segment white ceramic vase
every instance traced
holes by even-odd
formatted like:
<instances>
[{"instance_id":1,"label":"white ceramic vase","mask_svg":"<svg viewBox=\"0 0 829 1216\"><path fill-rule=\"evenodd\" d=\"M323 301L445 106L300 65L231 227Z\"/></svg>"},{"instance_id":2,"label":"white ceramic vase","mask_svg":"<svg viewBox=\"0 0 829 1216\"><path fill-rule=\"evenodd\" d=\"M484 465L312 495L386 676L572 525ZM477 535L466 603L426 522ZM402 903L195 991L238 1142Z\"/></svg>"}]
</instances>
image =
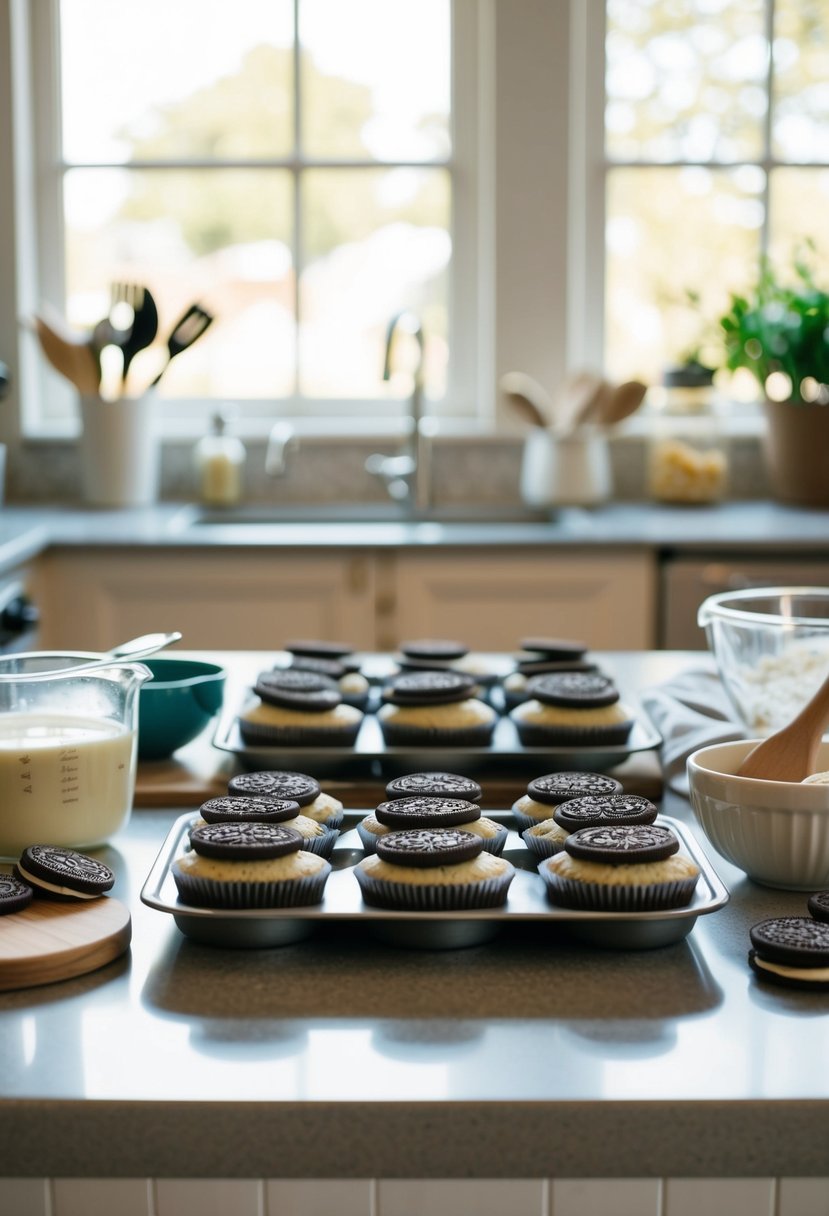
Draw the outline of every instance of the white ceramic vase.
<instances>
[{"instance_id":1,"label":"white ceramic vase","mask_svg":"<svg viewBox=\"0 0 829 1216\"><path fill-rule=\"evenodd\" d=\"M80 454L82 497L87 504L98 506L123 507L150 505L157 500L160 468L160 447L156 421L157 396L153 391L138 397L107 401L98 396L80 396L82 427Z\"/></svg>"}]
</instances>

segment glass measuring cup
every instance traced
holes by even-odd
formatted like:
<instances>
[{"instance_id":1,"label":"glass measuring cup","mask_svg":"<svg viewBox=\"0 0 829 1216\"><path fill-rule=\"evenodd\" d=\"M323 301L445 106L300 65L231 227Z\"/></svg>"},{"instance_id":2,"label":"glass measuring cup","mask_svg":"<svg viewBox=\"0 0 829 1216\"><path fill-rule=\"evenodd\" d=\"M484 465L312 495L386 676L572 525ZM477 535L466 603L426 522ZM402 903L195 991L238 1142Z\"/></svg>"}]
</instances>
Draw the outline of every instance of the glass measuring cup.
<instances>
[{"instance_id":1,"label":"glass measuring cup","mask_svg":"<svg viewBox=\"0 0 829 1216\"><path fill-rule=\"evenodd\" d=\"M89 656L34 652L0 658L0 858L16 860L28 845L38 843L88 849L104 843L127 822L132 808L136 774L138 693L143 683L152 678L150 670L139 662L116 661L75 674L72 668L88 661Z\"/></svg>"}]
</instances>

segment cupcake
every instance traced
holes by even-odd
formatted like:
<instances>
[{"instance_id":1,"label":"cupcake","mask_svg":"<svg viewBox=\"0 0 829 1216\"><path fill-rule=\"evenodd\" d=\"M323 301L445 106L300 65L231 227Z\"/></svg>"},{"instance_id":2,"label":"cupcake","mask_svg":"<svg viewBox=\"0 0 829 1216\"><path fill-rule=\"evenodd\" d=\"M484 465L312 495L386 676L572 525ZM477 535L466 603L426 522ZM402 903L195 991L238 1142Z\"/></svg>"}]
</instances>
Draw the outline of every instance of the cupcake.
<instances>
[{"instance_id":1,"label":"cupcake","mask_svg":"<svg viewBox=\"0 0 829 1216\"><path fill-rule=\"evenodd\" d=\"M699 877L699 869L687 856L679 854L679 840L669 828L654 824L644 825L606 825L583 828L568 835L562 851L540 863L538 869L545 884L548 898L552 903L572 908L613 912L637 912L681 907L690 903Z\"/></svg>"},{"instance_id":2,"label":"cupcake","mask_svg":"<svg viewBox=\"0 0 829 1216\"><path fill-rule=\"evenodd\" d=\"M405 673L394 678L382 693L383 703L376 714L386 744L392 745L484 747L490 742L497 718L495 710L477 697L477 687L473 678L454 672L423 671Z\"/></svg>"},{"instance_id":3,"label":"cupcake","mask_svg":"<svg viewBox=\"0 0 829 1216\"><path fill-rule=\"evenodd\" d=\"M591 772L565 771L545 775L535 778L528 783L527 792L512 805L512 812L520 831L526 829L552 817L556 807L570 799L592 796L604 796L621 793L622 783L607 775Z\"/></svg>"},{"instance_id":4,"label":"cupcake","mask_svg":"<svg viewBox=\"0 0 829 1216\"><path fill-rule=\"evenodd\" d=\"M620 701L618 689L610 678L599 673L560 673L532 677L528 687L529 699L511 710L509 716L515 725L520 742L527 747L613 745L625 742L633 726L633 715Z\"/></svg>"},{"instance_id":5,"label":"cupcake","mask_svg":"<svg viewBox=\"0 0 829 1216\"><path fill-rule=\"evenodd\" d=\"M452 671L471 676L475 682L478 696L487 700L491 691L498 683L498 673L492 670L490 658L486 654L470 652L463 643L445 639L422 639L400 643L396 660L401 671L433 670L440 671Z\"/></svg>"},{"instance_id":6,"label":"cupcake","mask_svg":"<svg viewBox=\"0 0 829 1216\"><path fill-rule=\"evenodd\" d=\"M244 708L239 716L240 733L245 743L269 746L352 746L356 739L364 714L354 706L345 704L335 682L329 678L313 672L285 669L260 674L253 688L254 700Z\"/></svg>"},{"instance_id":7,"label":"cupcake","mask_svg":"<svg viewBox=\"0 0 829 1216\"><path fill-rule=\"evenodd\" d=\"M481 808L470 801L457 798L415 795L381 803L372 814L367 816L356 825L361 842L368 851L374 851L378 840L391 832L419 828L438 830L461 828L481 838L485 850L496 855L502 853L508 834L507 828L481 815Z\"/></svg>"},{"instance_id":8,"label":"cupcake","mask_svg":"<svg viewBox=\"0 0 829 1216\"><path fill-rule=\"evenodd\" d=\"M343 803L329 794L323 793L317 780L307 774L281 770L270 770L237 774L228 781L228 794L233 797L240 796L268 797L296 801L304 815L331 828L339 828L343 820Z\"/></svg>"},{"instance_id":9,"label":"cupcake","mask_svg":"<svg viewBox=\"0 0 829 1216\"><path fill-rule=\"evenodd\" d=\"M325 677L334 681L341 695L343 703L353 705L360 709L365 709L369 699L370 687L368 679L361 673L359 662L355 660L316 657L311 655L292 654L290 665L286 668L274 668L275 671L295 670L311 672Z\"/></svg>"},{"instance_id":10,"label":"cupcake","mask_svg":"<svg viewBox=\"0 0 829 1216\"><path fill-rule=\"evenodd\" d=\"M377 841L377 853L362 859L353 870L366 904L388 909L431 912L501 907L506 901L509 887L515 872L511 862L484 851L482 839L463 829L449 828L444 830L416 829L391 833Z\"/></svg>"},{"instance_id":11,"label":"cupcake","mask_svg":"<svg viewBox=\"0 0 829 1216\"><path fill-rule=\"evenodd\" d=\"M533 657L518 657L514 671L503 677L501 684L504 707L507 712L519 704L527 700L530 695L528 686L532 678L538 675L577 672L597 673L599 669L595 663L579 658L553 660Z\"/></svg>"},{"instance_id":12,"label":"cupcake","mask_svg":"<svg viewBox=\"0 0 829 1216\"><path fill-rule=\"evenodd\" d=\"M299 805L296 801L271 797L235 796L226 795L210 799L203 803L199 809L200 818L193 823L191 833L207 823L230 822L254 822L279 823L298 832L303 840L302 848L329 858L339 835L337 828L331 828L301 813Z\"/></svg>"},{"instance_id":13,"label":"cupcake","mask_svg":"<svg viewBox=\"0 0 829 1216\"><path fill-rule=\"evenodd\" d=\"M271 908L315 905L321 901L331 866L327 860L302 848L302 837L294 830L278 823L236 822L209 823L191 833L191 850L172 863L171 870L181 901L186 904L222 909Z\"/></svg>"},{"instance_id":14,"label":"cupcake","mask_svg":"<svg viewBox=\"0 0 829 1216\"><path fill-rule=\"evenodd\" d=\"M537 856L549 856L562 850L569 834L582 828L610 824L652 824L657 816L657 806L642 795L607 794L572 798L558 805L553 812L552 817L522 831L522 838L530 851Z\"/></svg>"}]
</instances>

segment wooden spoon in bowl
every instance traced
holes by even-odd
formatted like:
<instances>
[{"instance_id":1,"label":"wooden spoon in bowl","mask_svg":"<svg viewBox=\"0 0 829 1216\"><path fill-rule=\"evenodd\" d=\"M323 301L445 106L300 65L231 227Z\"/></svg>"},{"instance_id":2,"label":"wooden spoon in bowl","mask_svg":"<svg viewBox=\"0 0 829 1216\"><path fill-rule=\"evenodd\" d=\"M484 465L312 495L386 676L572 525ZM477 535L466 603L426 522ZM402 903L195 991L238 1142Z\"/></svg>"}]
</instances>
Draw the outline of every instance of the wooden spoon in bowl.
<instances>
[{"instance_id":1,"label":"wooden spoon in bowl","mask_svg":"<svg viewBox=\"0 0 829 1216\"><path fill-rule=\"evenodd\" d=\"M815 694L790 723L757 745L745 758L737 771L737 776L788 782L800 782L815 771L817 754L829 717L829 675Z\"/></svg>"}]
</instances>

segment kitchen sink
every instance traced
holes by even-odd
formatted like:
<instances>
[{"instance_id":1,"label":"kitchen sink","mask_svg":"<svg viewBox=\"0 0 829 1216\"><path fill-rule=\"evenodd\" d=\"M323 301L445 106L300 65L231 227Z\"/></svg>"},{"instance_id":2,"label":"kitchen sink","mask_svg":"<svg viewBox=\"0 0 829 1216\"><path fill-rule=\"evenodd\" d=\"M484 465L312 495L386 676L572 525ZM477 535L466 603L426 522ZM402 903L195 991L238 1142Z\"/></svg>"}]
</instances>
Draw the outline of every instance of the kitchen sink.
<instances>
[{"instance_id":1,"label":"kitchen sink","mask_svg":"<svg viewBox=\"0 0 829 1216\"><path fill-rule=\"evenodd\" d=\"M193 505L184 507L172 517L169 527L172 534L199 534L218 529L223 532L258 534L287 526L353 524L418 524L422 523L484 525L546 524L553 518L550 511L535 511L520 507L504 507L482 504L455 504L416 513L390 502L306 505L302 504L259 504L222 508Z\"/></svg>"}]
</instances>

